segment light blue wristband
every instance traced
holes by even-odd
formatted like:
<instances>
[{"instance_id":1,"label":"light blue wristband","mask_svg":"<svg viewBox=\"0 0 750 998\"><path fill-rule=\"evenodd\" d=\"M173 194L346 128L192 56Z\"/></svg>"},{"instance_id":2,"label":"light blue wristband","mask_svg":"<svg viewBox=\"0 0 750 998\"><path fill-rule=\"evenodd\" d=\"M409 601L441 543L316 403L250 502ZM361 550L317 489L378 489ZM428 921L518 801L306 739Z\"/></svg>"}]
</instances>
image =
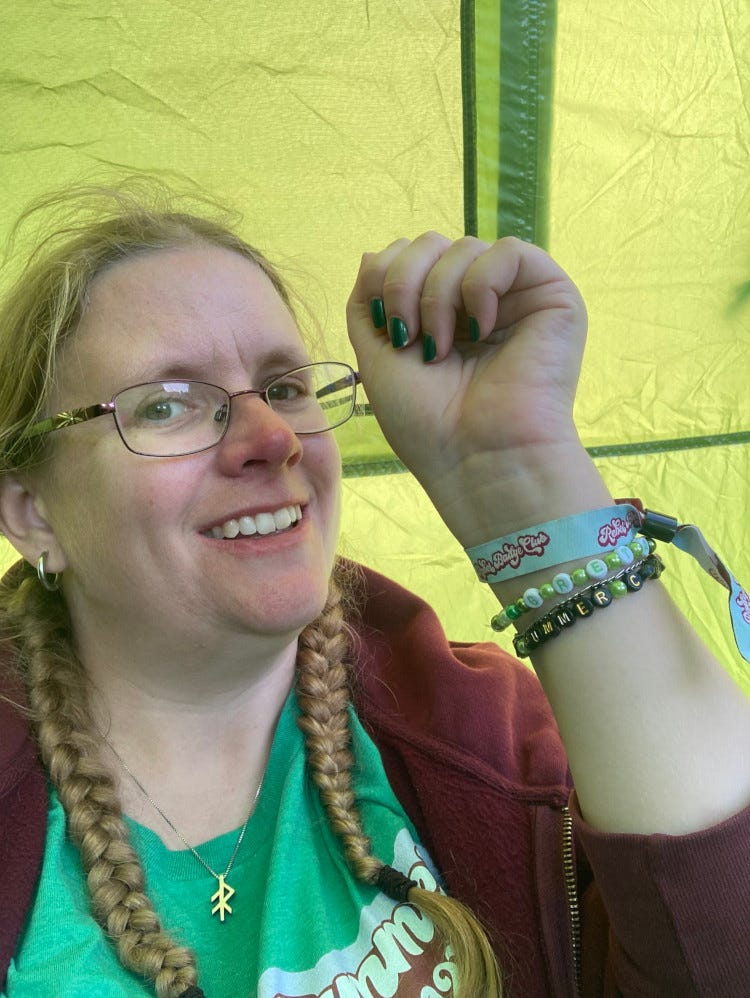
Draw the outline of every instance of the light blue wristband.
<instances>
[{"instance_id":1,"label":"light blue wristband","mask_svg":"<svg viewBox=\"0 0 750 998\"><path fill-rule=\"evenodd\" d=\"M637 509L629 505L616 505L609 508L596 510L526 528L513 534L466 550L480 581L492 584L519 577L548 567L595 556L620 544L626 544L635 537L640 517Z\"/></svg>"}]
</instances>

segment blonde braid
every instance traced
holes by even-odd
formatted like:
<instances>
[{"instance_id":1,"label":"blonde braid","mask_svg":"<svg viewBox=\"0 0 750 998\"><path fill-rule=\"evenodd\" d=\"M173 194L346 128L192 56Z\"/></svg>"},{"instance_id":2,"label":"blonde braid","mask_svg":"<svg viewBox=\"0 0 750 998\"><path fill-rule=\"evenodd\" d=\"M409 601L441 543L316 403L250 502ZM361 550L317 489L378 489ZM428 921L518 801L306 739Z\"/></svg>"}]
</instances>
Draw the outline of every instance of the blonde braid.
<instances>
[{"instance_id":1,"label":"blonde braid","mask_svg":"<svg viewBox=\"0 0 750 998\"><path fill-rule=\"evenodd\" d=\"M23 662L41 755L66 813L71 838L78 846L86 875L92 913L117 949L119 959L125 968L153 982L158 998L178 998L197 982L194 955L165 934L144 888L144 875L140 860L132 847L112 778L96 757L101 746L89 713L85 674L69 642L67 610L59 594L45 592L31 571L14 592L5 591L0 600L5 631L11 633Z\"/></svg>"},{"instance_id":2,"label":"blonde braid","mask_svg":"<svg viewBox=\"0 0 750 998\"><path fill-rule=\"evenodd\" d=\"M346 859L356 879L375 885L385 865L372 854L370 841L364 832L356 806L351 773L354 761L350 747L348 669L346 659L349 649L341 590L333 577L330 584L327 603L321 616L304 630L300 637L297 664L297 697L301 715L298 723L305 737L306 755L311 778L317 787L332 830L341 841ZM502 991L501 977L496 958L485 932L472 912L457 899L413 885L408 891L408 901L428 916L450 947L458 972L460 995L467 997L500 998Z\"/></svg>"},{"instance_id":3,"label":"blonde braid","mask_svg":"<svg viewBox=\"0 0 750 998\"><path fill-rule=\"evenodd\" d=\"M318 790L333 832L341 841L348 864L358 879L373 885L383 864L372 856L370 841L364 833L356 807L351 774L354 761L350 748L350 734L347 708L349 700L347 667L345 659L348 650L340 592L336 584L331 580L327 603L321 616L304 630L299 640L297 663L297 698L301 715L298 722L305 737L306 757L311 777Z\"/></svg>"}]
</instances>

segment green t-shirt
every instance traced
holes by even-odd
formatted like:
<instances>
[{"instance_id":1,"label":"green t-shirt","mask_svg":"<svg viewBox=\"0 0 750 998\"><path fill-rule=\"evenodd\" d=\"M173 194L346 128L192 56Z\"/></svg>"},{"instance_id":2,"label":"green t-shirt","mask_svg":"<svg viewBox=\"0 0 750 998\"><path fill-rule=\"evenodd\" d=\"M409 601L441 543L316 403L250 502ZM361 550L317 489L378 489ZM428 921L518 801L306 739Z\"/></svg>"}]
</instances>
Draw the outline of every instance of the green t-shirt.
<instances>
[{"instance_id":1,"label":"green t-shirt","mask_svg":"<svg viewBox=\"0 0 750 998\"><path fill-rule=\"evenodd\" d=\"M280 716L261 795L227 880L236 892L224 922L210 913L218 884L189 851L169 851L152 831L129 820L133 842L144 864L148 892L165 929L196 953L200 986L209 998L443 998L454 994L455 969L428 920L409 905L397 904L375 889L353 879L305 771L302 736L296 723L298 708L292 693ZM66 838L64 813L55 793L51 793L47 842L39 886L21 941L10 967L4 998L141 998L154 995L153 988L123 968L90 913L78 850ZM435 873L409 821L387 782L378 751L351 711L357 804L375 855L434 891ZM224 871L238 839L235 831L199 846L198 851L215 872Z\"/></svg>"}]
</instances>

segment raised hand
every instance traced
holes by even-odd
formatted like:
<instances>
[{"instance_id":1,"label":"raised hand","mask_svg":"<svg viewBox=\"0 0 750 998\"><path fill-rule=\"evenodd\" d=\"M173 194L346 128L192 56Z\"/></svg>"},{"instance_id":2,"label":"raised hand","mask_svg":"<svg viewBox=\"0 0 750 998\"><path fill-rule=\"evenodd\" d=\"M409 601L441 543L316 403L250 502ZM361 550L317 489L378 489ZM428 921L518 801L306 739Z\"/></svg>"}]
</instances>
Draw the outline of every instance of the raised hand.
<instances>
[{"instance_id":1,"label":"raised hand","mask_svg":"<svg viewBox=\"0 0 750 998\"><path fill-rule=\"evenodd\" d=\"M436 233L427 233L412 241L401 239L377 253L365 253L347 308L349 331L369 400L390 445L421 482L451 529L460 521L459 506L481 501L482 494L496 502L497 485L525 468L560 460L567 450L582 451L571 415L585 339L586 315L582 299L572 281L542 249L510 237L490 245L470 237L453 242ZM372 302L383 301L386 324L377 329L373 321Z\"/></svg>"}]
</instances>

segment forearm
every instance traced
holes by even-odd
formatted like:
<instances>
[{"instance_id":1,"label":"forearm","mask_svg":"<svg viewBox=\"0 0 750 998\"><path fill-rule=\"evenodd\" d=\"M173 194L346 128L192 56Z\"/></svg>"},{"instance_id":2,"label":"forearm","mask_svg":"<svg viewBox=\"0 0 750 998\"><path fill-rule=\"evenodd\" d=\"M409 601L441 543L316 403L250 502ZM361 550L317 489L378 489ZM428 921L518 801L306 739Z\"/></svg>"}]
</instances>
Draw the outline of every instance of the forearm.
<instances>
[{"instance_id":1,"label":"forearm","mask_svg":"<svg viewBox=\"0 0 750 998\"><path fill-rule=\"evenodd\" d=\"M604 831L683 833L709 826L739 810L750 801L750 704L695 633L658 581L650 581L638 593L632 593L570 628L532 653L531 660L558 721L585 818ZM496 508L501 511L495 533L489 534L490 490L482 485L473 494L481 496L476 515L465 516L457 535L465 547L532 525L612 504L611 496L584 450L571 448L558 460L516 470L497 485ZM492 586L503 606L513 601L527 588L549 580L556 571L546 570ZM668 563L676 567L683 556L676 554ZM582 560L595 552L581 552Z\"/></svg>"},{"instance_id":2,"label":"forearm","mask_svg":"<svg viewBox=\"0 0 750 998\"><path fill-rule=\"evenodd\" d=\"M398 240L376 254L365 254L347 308L349 330L372 409L395 452L416 476L453 534L464 547L472 547L530 526L611 505L611 496L578 439L572 415L586 328L585 306L570 279L542 250L516 239L502 239L491 245L469 237L451 243L433 232L412 241ZM534 653L533 662L559 723L586 818L601 829L677 832L706 826L737 810L750 799L750 705L672 606L658 581L649 581L643 589L575 624ZM386 340L387 323L373 323L369 305L377 300L386 319L397 319L409 334L396 350ZM519 580L495 588L501 603L515 600L521 591ZM418 340L429 333L437 354L426 364ZM524 586L548 579L523 577Z\"/></svg>"},{"instance_id":3,"label":"forearm","mask_svg":"<svg viewBox=\"0 0 750 998\"><path fill-rule=\"evenodd\" d=\"M750 714L748 702L677 610L659 581L596 614L536 651L531 659L558 721L585 818L604 831L661 832L677 835L709 826L742 809L750 800Z\"/></svg>"}]
</instances>

